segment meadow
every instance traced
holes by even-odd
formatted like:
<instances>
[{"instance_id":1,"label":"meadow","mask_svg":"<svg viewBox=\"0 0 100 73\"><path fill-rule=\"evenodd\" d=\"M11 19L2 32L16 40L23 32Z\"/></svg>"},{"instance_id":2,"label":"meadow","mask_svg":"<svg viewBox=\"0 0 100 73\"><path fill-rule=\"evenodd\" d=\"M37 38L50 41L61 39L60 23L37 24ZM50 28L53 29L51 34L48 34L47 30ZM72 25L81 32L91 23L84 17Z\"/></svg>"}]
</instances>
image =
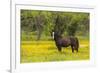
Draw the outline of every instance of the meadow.
<instances>
[{"instance_id":1,"label":"meadow","mask_svg":"<svg viewBox=\"0 0 100 73\"><path fill-rule=\"evenodd\" d=\"M46 62L63 61L68 61L85 60L89 60L90 56L89 38L90 17L90 13L84 12L69 12L57 11L33 10L22 9L20 14L21 20L20 18L21 24L21 32L20 36L21 40L20 51L20 63L27 63L42 62ZM79 41L79 50L78 54L77 52L72 53L71 47L67 47L63 48L61 52L59 52L55 44L55 42L52 37L54 37L50 34L54 31L62 37L70 36L74 36L78 37Z\"/></svg>"},{"instance_id":2,"label":"meadow","mask_svg":"<svg viewBox=\"0 0 100 73\"><path fill-rule=\"evenodd\" d=\"M71 47L67 47L63 48L62 52L60 52L62 53L58 52L58 50L55 44L54 40L43 40L35 41L37 40L27 41L28 40L24 41L21 41L21 53L20 51L21 55L20 54L21 58L21 61L19 62L23 63L27 63L38 62L45 62L60 61L68 61L83 60L89 60L90 56L90 54L89 49L90 51L89 44L89 39L81 37L79 39L80 44L79 48L79 52L78 53L76 52L72 53Z\"/></svg>"}]
</instances>

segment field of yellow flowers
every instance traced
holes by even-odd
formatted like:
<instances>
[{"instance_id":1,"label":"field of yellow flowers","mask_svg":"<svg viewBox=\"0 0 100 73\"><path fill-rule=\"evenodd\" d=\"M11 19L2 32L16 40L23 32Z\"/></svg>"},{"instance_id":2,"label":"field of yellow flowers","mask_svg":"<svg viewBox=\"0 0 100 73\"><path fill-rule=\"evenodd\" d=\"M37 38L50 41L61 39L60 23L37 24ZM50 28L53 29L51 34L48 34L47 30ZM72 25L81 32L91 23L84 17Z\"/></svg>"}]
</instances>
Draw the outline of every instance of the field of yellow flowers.
<instances>
[{"instance_id":1,"label":"field of yellow flowers","mask_svg":"<svg viewBox=\"0 0 100 73\"><path fill-rule=\"evenodd\" d=\"M21 50L20 48L21 52L20 50L21 56L20 54L21 60L20 62L22 63L26 63L39 62L44 62L59 61L67 61L82 60L89 60L90 55L88 54L90 54L89 51L90 50L89 45L89 40L85 39L87 40L80 40L80 44L79 51L78 53L74 52L76 53L72 53L71 48L72 47L68 47L64 48L63 49L61 53L59 52L58 51L56 47L55 42L51 40L52 41L21 41Z\"/></svg>"}]
</instances>

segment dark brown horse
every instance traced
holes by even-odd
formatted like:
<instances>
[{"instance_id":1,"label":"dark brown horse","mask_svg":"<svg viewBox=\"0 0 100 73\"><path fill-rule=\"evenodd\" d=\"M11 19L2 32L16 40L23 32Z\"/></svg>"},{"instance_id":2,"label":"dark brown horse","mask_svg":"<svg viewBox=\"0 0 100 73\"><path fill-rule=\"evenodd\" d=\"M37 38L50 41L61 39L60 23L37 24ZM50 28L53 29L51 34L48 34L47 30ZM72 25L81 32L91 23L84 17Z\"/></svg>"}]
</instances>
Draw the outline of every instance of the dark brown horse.
<instances>
[{"instance_id":1,"label":"dark brown horse","mask_svg":"<svg viewBox=\"0 0 100 73\"><path fill-rule=\"evenodd\" d=\"M55 40L55 43L58 49L58 51L60 51L61 53L62 47L66 47L71 46L72 50L73 54L75 49L78 53L79 43L78 38L77 38L73 36L72 36L65 38L58 34L58 32L52 32L53 39Z\"/></svg>"}]
</instances>

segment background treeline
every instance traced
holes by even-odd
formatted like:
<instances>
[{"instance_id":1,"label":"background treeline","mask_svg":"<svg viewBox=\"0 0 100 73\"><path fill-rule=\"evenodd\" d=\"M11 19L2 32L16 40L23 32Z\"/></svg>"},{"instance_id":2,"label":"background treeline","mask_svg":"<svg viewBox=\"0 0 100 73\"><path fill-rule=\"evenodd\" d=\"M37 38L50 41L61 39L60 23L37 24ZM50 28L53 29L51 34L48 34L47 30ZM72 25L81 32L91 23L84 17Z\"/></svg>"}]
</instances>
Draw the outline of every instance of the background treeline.
<instances>
[{"instance_id":1,"label":"background treeline","mask_svg":"<svg viewBox=\"0 0 100 73\"><path fill-rule=\"evenodd\" d=\"M89 36L89 13L77 12L60 12L56 11L58 12L54 11L44 11L28 10L21 10L21 36L22 40L32 40L37 39L35 40L45 39L49 39L51 38L51 34L52 30L57 31L58 31L60 35L65 36Z\"/></svg>"}]
</instances>

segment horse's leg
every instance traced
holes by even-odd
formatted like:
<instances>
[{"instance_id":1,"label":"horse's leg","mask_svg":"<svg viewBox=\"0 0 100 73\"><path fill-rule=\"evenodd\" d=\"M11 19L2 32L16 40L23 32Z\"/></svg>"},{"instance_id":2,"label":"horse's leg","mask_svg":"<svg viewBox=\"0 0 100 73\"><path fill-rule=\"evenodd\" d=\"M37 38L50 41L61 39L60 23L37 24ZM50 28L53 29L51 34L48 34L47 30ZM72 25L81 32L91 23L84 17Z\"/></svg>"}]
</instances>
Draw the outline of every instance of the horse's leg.
<instances>
[{"instance_id":1,"label":"horse's leg","mask_svg":"<svg viewBox=\"0 0 100 73\"><path fill-rule=\"evenodd\" d=\"M61 52L61 47L59 46L57 46L59 52Z\"/></svg>"},{"instance_id":2,"label":"horse's leg","mask_svg":"<svg viewBox=\"0 0 100 73\"><path fill-rule=\"evenodd\" d=\"M76 50L76 52L78 52L78 48L77 45L73 45L72 47L72 51Z\"/></svg>"},{"instance_id":3,"label":"horse's leg","mask_svg":"<svg viewBox=\"0 0 100 73\"><path fill-rule=\"evenodd\" d=\"M75 49L78 53L79 43L78 38L76 41Z\"/></svg>"},{"instance_id":4,"label":"horse's leg","mask_svg":"<svg viewBox=\"0 0 100 73\"><path fill-rule=\"evenodd\" d=\"M75 46L71 45L72 51L73 54L74 52L74 47Z\"/></svg>"},{"instance_id":5,"label":"horse's leg","mask_svg":"<svg viewBox=\"0 0 100 73\"><path fill-rule=\"evenodd\" d=\"M74 45L74 50L75 48L76 52L78 52L78 48L77 45Z\"/></svg>"},{"instance_id":6,"label":"horse's leg","mask_svg":"<svg viewBox=\"0 0 100 73\"><path fill-rule=\"evenodd\" d=\"M78 53L78 48L76 46L76 50Z\"/></svg>"}]
</instances>

